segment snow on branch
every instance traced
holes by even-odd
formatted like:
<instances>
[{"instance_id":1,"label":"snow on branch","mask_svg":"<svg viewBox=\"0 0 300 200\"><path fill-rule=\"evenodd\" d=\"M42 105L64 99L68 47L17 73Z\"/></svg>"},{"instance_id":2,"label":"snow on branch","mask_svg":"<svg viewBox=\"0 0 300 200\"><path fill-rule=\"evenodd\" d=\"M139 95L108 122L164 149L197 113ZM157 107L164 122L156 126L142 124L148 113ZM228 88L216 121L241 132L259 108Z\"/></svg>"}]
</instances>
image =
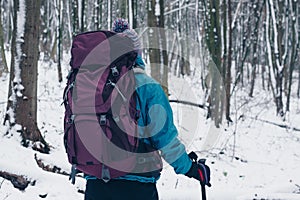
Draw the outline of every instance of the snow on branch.
<instances>
[{"instance_id":1,"label":"snow on branch","mask_svg":"<svg viewBox=\"0 0 300 200\"><path fill-rule=\"evenodd\" d=\"M195 3L192 3L181 7L170 10L171 11L164 12L164 15L167 15L180 10L187 8L194 10L195 10L195 5L196 7Z\"/></svg>"},{"instance_id":2,"label":"snow on branch","mask_svg":"<svg viewBox=\"0 0 300 200\"><path fill-rule=\"evenodd\" d=\"M61 170L61 168L54 165L46 164L45 163L42 159L37 157L37 153L36 155L35 153L34 158L38 166L45 171L46 171L59 174L68 176L70 174L66 172Z\"/></svg>"},{"instance_id":3,"label":"snow on branch","mask_svg":"<svg viewBox=\"0 0 300 200\"><path fill-rule=\"evenodd\" d=\"M232 23L231 26L233 30L235 27L236 20L238 15L239 14L241 9L239 8L241 8L242 0L240 0L236 9L236 11L233 17Z\"/></svg>"}]
</instances>

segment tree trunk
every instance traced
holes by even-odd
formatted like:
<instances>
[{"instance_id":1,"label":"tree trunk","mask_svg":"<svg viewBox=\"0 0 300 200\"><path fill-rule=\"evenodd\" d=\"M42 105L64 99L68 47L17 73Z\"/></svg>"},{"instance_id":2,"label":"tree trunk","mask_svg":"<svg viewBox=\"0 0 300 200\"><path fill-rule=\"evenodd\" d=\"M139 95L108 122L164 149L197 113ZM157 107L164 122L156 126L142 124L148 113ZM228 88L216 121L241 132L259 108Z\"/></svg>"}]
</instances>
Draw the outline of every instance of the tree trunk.
<instances>
[{"instance_id":1,"label":"tree trunk","mask_svg":"<svg viewBox=\"0 0 300 200\"><path fill-rule=\"evenodd\" d=\"M6 113L3 123L3 125L7 125L8 129L6 134L14 134L12 133L11 133L13 128L16 124L15 117L15 101L16 91L14 79L15 75L15 65L16 61L15 61L17 49L16 45L17 35L17 20L18 16L17 16L19 9L19 0L14 0L13 3L14 4L13 9L13 15L12 13L13 21L12 37L11 42L11 57L10 76L8 94L8 100L7 104Z\"/></svg>"},{"instance_id":2,"label":"tree trunk","mask_svg":"<svg viewBox=\"0 0 300 200\"><path fill-rule=\"evenodd\" d=\"M269 0L267 4L267 10L270 16L270 22L269 26L270 32L270 37L266 37L269 41L268 49L269 57L269 65L271 65L273 69L272 70L274 76L275 82L274 92L273 93L276 106L276 113L282 117L284 116L283 105L283 94L282 96L283 90L283 73L286 66L285 63L286 60L283 55L286 53L286 49L281 45L285 42L282 34L286 31L282 24L284 14L280 13L278 9L280 9L277 4L275 6L273 1ZM271 84L271 79L270 82Z\"/></svg>"},{"instance_id":3,"label":"tree trunk","mask_svg":"<svg viewBox=\"0 0 300 200\"><path fill-rule=\"evenodd\" d=\"M138 19L137 12L137 0L128 0L131 1L132 13L128 13L131 15L132 15L132 27L133 29L137 28L137 17Z\"/></svg>"},{"instance_id":4,"label":"tree trunk","mask_svg":"<svg viewBox=\"0 0 300 200\"><path fill-rule=\"evenodd\" d=\"M40 0L33 1L29 0L25 0L26 5L20 5L21 8L25 9L25 17L24 38L14 38L18 40L23 39L22 44L19 40L16 47L17 51L12 50L12 54L15 54L14 72L12 75L13 79L13 86L8 89L13 90L9 93L12 94L8 100L9 109L8 110L11 134L13 134L16 128L21 133L22 139L22 144L26 146L30 145L30 141L33 142L32 148L44 153L48 153L49 149L48 145L45 141L40 132L37 125L37 73L39 53L39 37L40 33L39 29L40 25L39 23L40 11ZM19 6L19 1L15 0L16 4ZM12 121L15 117L15 122L11 123ZM20 7L16 6L16 10ZM18 29L22 29L22 27L18 27ZM17 33L22 35L22 32ZM17 27L15 23L15 28Z\"/></svg>"},{"instance_id":5,"label":"tree trunk","mask_svg":"<svg viewBox=\"0 0 300 200\"><path fill-rule=\"evenodd\" d=\"M225 79L225 85L226 97L225 104L226 102L225 109L225 113L226 119L229 123L230 122L232 121L230 117L230 106L231 88L231 73L232 55L232 29L231 25L232 21L231 10L231 0L228 0L228 23L229 27L228 32L228 48L227 65Z\"/></svg>"},{"instance_id":6,"label":"tree trunk","mask_svg":"<svg viewBox=\"0 0 300 200\"><path fill-rule=\"evenodd\" d=\"M86 0L82 0L81 3L81 22L80 31L83 32L84 32L86 28L85 29L86 25L85 21L86 17L85 14L86 4Z\"/></svg>"},{"instance_id":7,"label":"tree trunk","mask_svg":"<svg viewBox=\"0 0 300 200\"><path fill-rule=\"evenodd\" d=\"M291 29L292 27L291 46L292 44L291 57L289 67L289 72L288 83L287 94L286 107L286 111L289 112L290 110L290 103L291 89L292 83L293 73L295 66L295 62L297 59L297 55L298 53L296 49L298 45L298 43L296 39L296 32L297 30L296 19L292 19L292 24ZM296 6L297 6L296 2L293 1L292 4L292 13L291 17L296 16L297 16Z\"/></svg>"},{"instance_id":8,"label":"tree trunk","mask_svg":"<svg viewBox=\"0 0 300 200\"><path fill-rule=\"evenodd\" d=\"M97 30L101 29L102 25L102 8L103 0L98 0L97 3L97 5L95 9L96 9L95 24L95 30Z\"/></svg>"},{"instance_id":9,"label":"tree trunk","mask_svg":"<svg viewBox=\"0 0 300 200\"><path fill-rule=\"evenodd\" d=\"M59 82L62 82L63 78L62 77L62 69L61 64L62 52L62 31L63 25L61 17L62 15L62 11L61 0L58 0L58 19L57 36L57 41L58 39L57 46L57 51L58 57L57 61L58 79Z\"/></svg>"},{"instance_id":10,"label":"tree trunk","mask_svg":"<svg viewBox=\"0 0 300 200\"><path fill-rule=\"evenodd\" d=\"M168 98L168 59L166 43L166 38L164 26L164 11L165 7L164 4L164 0L159 0L160 13L159 18L159 28L160 32L159 33L160 37L160 41L161 45L160 50L161 59L162 59L160 62L163 69L162 80L161 80L164 91Z\"/></svg>"},{"instance_id":11,"label":"tree trunk","mask_svg":"<svg viewBox=\"0 0 300 200\"><path fill-rule=\"evenodd\" d=\"M72 33L73 31L72 35L75 35L79 33L79 23L78 8L79 10L78 5L78 0L73 0L75 1L70 1L72 8L72 22L73 28Z\"/></svg>"},{"instance_id":12,"label":"tree trunk","mask_svg":"<svg viewBox=\"0 0 300 200\"><path fill-rule=\"evenodd\" d=\"M211 91L210 95L211 103L210 107L211 113L211 117L215 122L216 128L221 124L223 112L222 109L222 94L221 90L222 80L221 72L222 74L221 53L222 49L221 38L220 16L219 11L220 4L219 0L210 0L210 3L208 7L209 11L209 16L207 16L207 36L206 40L209 51L212 58L213 63L211 62L208 67L210 71L212 84L211 85Z\"/></svg>"},{"instance_id":13,"label":"tree trunk","mask_svg":"<svg viewBox=\"0 0 300 200\"><path fill-rule=\"evenodd\" d=\"M50 52L51 46L50 48L51 42L51 33L52 35L50 24L51 19L50 18L51 9L49 1L42 1L42 5L41 6L44 11L44 13L41 17L41 28L42 32L41 45L41 49L40 49L44 56L43 60L47 62L48 61L50 60Z\"/></svg>"},{"instance_id":14,"label":"tree trunk","mask_svg":"<svg viewBox=\"0 0 300 200\"><path fill-rule=\"evenodd\" d=\"M258 63L258 50L259 32L259 28L260 20L262 13L262 9L263 9L265 4L265 0L264 0L262 5L259 10L259 4L260 0L257 0L257 2L253 4L254 9L254 13L257 13L257 15L255 15L255 25L252 42L251 43L253 44L252 48L253 56L252 61L253 59L252 65L250 89L249 96L252 97L253 97L254 88L255 84L256 76L256 70Z\"/></svg>"},{"instance_id":15,"label":"tree trunk","mask_svg":"<svg viewBox=\"0 0 300 200\"><path fill-rule=\"evenodd\" d=\"M297 93L297 97L300 98L300 74L299 72L298 75L298 82ZM298 66L298 71L300 72L300 63Z\"/></svg>"},{"instance_id":16,"label":"tree trunk","mask_svg":"<svg viewBox=\"0 0 300 200\"><path fill-rule=\"evenodd\" d=\"M4 71L5 74L6 73L8 73L8 65L6 59L4 45L3 27L2 22L2 8L0 7L0 44L1 54L1 58L3 66L2 70L0 67L0 77ZM1 0L0 1L0 5L1 5Z\"/></svg>"},{"instance_id":17,"label":"tree trunk","mask_svg":"<svg viewBox=\"0 0 300 200\"><path fill-rule=\"evenodd\" d=\"M112 16L113 6L113 1L111 0L107 0L107 11L108 9L107 16L107 29L110 30L111 30L112 26L112 18L113 14Z\"/></svg>"},{"instance_id":18,"label":"tree trunk","mask_svg":"<svg viewBox=\"0 0 300 200\"><path fill-rule=\"evenodd\" d=\"M151 75L155 80L159 81L161 80L161 76L159 63L160 59L159 50L159 37L158 39L159 34L157 26L158 26L157 22L156 21L155 10L155 6L156 0L149 0L148 5L149 6L148 11L148 26L151 30L147 33L149 33L149 54L151 69Z\"/></svg>"},{"instance_id":19,"label":"tree trunk","mask_svg":"<svg viewBox=\"0 0 300 200\"><path fill-rule=\"evenodd\" d=\"M128 0L125 0L117 2L119 3L120 16L119 17L126 19L128 19L129 15L128 14Z\"/></svg>"},{"instance_id":20,"label":"tree trunk","mask_svg":"<svg viewBox=\"0 0 300 200\"><path fill-rule=\"evenodd\" d=\"M148 11L148 26L150 27L149 36L149 53L151 68L151 76L161 84L163 88L166 95L168 96L168 60L166 48L166 39L164 27L164 14L163 10L164 8L164 4L163 0L161 0L158 2L155 0L149 0L148 5L149 6ZM159 13L156 13L155 7L160 6Z\"/></svg>"}]
</instances>

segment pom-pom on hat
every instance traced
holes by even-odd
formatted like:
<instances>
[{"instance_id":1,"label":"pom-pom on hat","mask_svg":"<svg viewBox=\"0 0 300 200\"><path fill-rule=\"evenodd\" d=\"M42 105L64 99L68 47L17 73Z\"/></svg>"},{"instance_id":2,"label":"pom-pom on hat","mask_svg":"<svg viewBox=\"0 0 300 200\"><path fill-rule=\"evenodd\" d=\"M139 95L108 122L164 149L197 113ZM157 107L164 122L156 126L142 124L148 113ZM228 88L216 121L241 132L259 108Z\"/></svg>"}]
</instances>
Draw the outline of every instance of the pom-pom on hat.
<instances>
[{"instance_id":1,"label":"pom-pom on hat","mask_svg":"<svg viewBox=\"0 0 300 200\"><path fill-rule=\"evenodd\" d=\"M113 28L112 26L114 32L116 32L120 33L127 29L129 29L129 25L128 21L122 18L116 18L118 19L114 20L113 24Z\"/></svg>"}]
</instances>

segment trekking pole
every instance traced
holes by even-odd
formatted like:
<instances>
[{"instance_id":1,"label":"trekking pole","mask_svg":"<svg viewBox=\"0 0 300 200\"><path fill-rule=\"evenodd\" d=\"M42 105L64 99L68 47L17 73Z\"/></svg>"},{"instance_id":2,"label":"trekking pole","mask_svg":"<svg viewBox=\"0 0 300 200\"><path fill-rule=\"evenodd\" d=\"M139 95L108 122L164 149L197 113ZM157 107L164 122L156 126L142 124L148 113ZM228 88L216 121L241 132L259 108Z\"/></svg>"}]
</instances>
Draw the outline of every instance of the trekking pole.
<instances>
[{"instance_id":1,"label":"trekking pole","mask_svg":"<svg viewBox=\"0 0 300 200\"><path fill-rule=\"evenodd\" d=\"M201 190L202 200L207 200L206 195L206 191L205 184L204 184L200 182ZM206 160L204 159L200 159L199 158L198 163L205 164Z\"/></svg>"},{"instance_id":2,"label":"trekking pole","mask_svg":"<svg viewBox=\"0 0 300 200\"><path fill-rule=\"evenodd\" d=\"M202 200L207 200L206 196L206 192L205 185L200 183L201 187Z\"/></svg>"},{"instance_id":3,"label":"trekking pole","mask_svg":"<svg viewBox=\"0 0 300 200\"><path fill-rule=\"evenodd\" d=\"M189 156L194 162L198 162L197 163L197 164L201 164L205 165L206 159L200 159L197 161L198 157L196 153L195 152L191 152L189 155ZM204 184L200 182L201 190L201 192L202 200L207 200L206 195L206 191L205 184ZM209 185L210 187L210 184Z\"/></svg>"}]
</instances>

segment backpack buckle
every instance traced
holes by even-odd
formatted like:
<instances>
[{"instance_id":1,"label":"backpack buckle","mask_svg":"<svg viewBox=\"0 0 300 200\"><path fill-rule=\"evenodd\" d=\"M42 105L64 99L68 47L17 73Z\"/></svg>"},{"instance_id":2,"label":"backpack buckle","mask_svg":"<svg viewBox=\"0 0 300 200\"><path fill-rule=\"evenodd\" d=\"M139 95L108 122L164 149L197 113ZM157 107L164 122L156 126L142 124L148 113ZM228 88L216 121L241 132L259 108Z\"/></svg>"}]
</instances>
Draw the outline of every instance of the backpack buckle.
<instances>
[{"instance_id":1,"label":"backpack buckle","mask_svg":"<svg viewBox=\"0 0 300 200\"><path fill-rule=\"evenodd\" d=\"M119 76L119 72L117 68L117 66L115 66L111 68L112 72L112 74L115 78L115 76Z\"/></svg>"},{"instance_id":2,"label":"backpack buckle","mask_svg":"<svg viewBox=\"0 0 300 200\"><path fill-rule=\"evenodd\" d=\"M100 125L106 125L106 115L100 115L100 120L99 118Z\"/></svg>"},{"instance_id":3,"label":"backpack buckle","mask_svg":"<svg viewBox=\"0 0 300 200\"><path fill-rule=\"evenodd\" d=\"M69 119L67 121L68 124L73 124L75 119L75 115L71 115Z\"/></svg>"}]
</instances>

